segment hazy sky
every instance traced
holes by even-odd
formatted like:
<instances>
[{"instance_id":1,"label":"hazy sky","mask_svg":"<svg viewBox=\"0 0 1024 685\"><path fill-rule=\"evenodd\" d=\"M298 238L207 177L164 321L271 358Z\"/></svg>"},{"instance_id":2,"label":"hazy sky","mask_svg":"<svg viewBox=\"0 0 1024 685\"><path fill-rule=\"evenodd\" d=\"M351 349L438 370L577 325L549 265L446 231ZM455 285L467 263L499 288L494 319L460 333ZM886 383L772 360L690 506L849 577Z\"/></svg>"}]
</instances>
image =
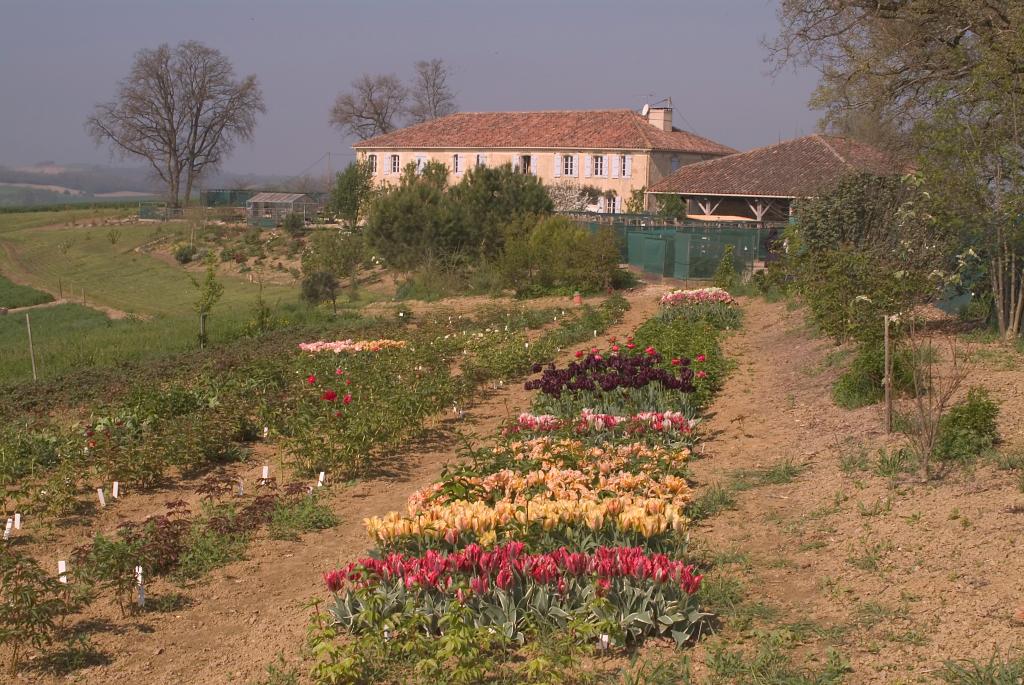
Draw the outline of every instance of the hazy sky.
<instances>
[{"instance_id":1,"label":"hazy sky","mask_svg":"<svg viewBox=\"0 0 1024 685\"><path fill-rule=\"evenodd\" d=\"M471 111L640 107L646 102L672 96L677 125L742 150L813 131L817 117L806 105L817 75L790 70L775 78L768 75L761 38L776 31L775 0L532 0L506 1L320 0L2 0L0 27L0 164L26 164L45 160L108 163L109 152L96 148L81 126L95 103L110 98L138 49L195 38L226 53L239 74L257 73L264 91L267 113L260 121L254 143L240 146L225 166L230 172L298 174L328 151L351 156L350 143L326 122L335 94L363 72L395 73L407 78L416 59L440 57L450 64L460 110Z\"/></svg>"}]
</instances>

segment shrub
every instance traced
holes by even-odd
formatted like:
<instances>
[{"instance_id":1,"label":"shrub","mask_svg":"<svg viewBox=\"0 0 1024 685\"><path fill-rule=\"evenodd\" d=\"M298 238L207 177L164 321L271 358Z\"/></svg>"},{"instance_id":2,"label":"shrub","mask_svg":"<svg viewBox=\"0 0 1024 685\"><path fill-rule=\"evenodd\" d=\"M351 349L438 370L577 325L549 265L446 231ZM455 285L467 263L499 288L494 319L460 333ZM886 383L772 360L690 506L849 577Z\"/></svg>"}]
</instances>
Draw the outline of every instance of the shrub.
<instances>
[{"instance_id":1,"label":"shrub","mask_svg":"<svg viewBox=\"0 0 1024 685\"><path fill-rule=\"evenodd\" d=\"M713 282L715 286L727 290L732 288L736 285L737 275L734 263L734 258L735 246L731 244L725 246L724 252L713 276Z\"/></svg>"},{"instance_id":2,"label":"shrub","mask_svg":"<svg viewBox=\"0 0 1024 685\"><path fill-rule=\"evenodd\" d=\"M983 451L992 447L998 439L996 421L999 410L998 404L990 398L985 388L976 387L969 390L966 399L955 405L940 419L938 440L935 449L935 456L941 460L967 460L975 458Z\"/></svg>"},{"instance_id":3,"label":"shrub","mask_svg":"<svg viewBox=\"0 0 1024 685\"><path fill-rule=\"evenodd\" d=\"M848 409L853 409L874 404L882 400L884 396L884 350L881 344L867 344L860 347L849 368L837 379L832 389L833 399L838 406ZM914 361L912 351L898 346L893 354L893 392L914 393Z\"/></svg>"},{"instance_id":4,"label":"shrub","mask_svg":"<svg viewBox=\"0 0 1024 685\"><path fill-rule=\"evenodd\" d=\"M51 574L45 571L32 559L5 547L0 550L0 645L10 645L10 670L12 674L17 672L24 647L30 646L39 650L52 642L60 622L73 608L64 595L65 587Z\"/></svg>"},{"instance_id":5,"label":"shrub","mask_svg":"<svg viewBox=\"0 0 1024 685\"><path fill-rule=\"evenodd\" d=\"M311 305L317 305L325 301L330 301L336 312L337 293L339 286L337 279L333 274L325 271L317 271L304 277L301 284L301 298Z\"/></svg>"},{"instance_id":6,"label":"shrub","mask_svg":"<svg viewBox=\"0 0 1024 685\"><path fill-rule=\"evenodd\" d=\"M551 217L537 222L526 236L508 241L501 259L501 268L506 283L521 295L556 292L568 294L575 290L593 292L611 287L618 269L619 253L616 234L607 227L595 233L563 217Z\"/></svg>"},{"instance_id":7,"label":"shrub","mask_svg":"<svg viewBox=\"0 0 1024 685\"><path fill-rule=\"evenodd\" d=\"M305 220L302 214L291 213L286 215L282 223L282 227L291 237L298 237L304 235L306 231Z\"/></svg>"},{"instance_id":8,"label":"shrub","mask_svg":"<svg viewBox=\"0 0 1024 685\"><path fill-rule=\"evenodd\" d=\"M181 245L175 248L174 255L175 259L178 263L183 265L193 261L198 253L198 249L193 245Z\"/></svg>"}]
</instances>

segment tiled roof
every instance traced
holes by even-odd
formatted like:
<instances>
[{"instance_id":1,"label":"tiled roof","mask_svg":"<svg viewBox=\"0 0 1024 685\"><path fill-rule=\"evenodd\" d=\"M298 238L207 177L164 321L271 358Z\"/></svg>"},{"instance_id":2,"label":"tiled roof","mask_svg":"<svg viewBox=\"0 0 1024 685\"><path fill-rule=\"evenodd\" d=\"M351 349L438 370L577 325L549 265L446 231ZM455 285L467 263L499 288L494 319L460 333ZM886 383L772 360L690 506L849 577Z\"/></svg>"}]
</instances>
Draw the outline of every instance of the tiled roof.
<instances>
[{"instance_id":1,"label":"tiled roof","mask_svg":"<svg viewBox=\"0 0 1024 685\"><path fill-rule=\"evenodd\" d=\"M521 150L548 149L660 150L712 155L733 154L734 149L695 134L677 129L667 132L653 126L639 113L629 110L596 110L589 111L506 112L458 113L384 134L356 143L353 147L357 149L391 148L396 149L467 148L495 149L504 148Z\"/></svg>"},{"instance_id":2,"label":"tiled roof","mask_svg":"<svg viewBox=\"0 0 1024 685\"><path fill-rule=\"evenodd\" d=\"M859 172L887 175L905 172L907 167L888 154L874 147L843 137L817 134L711 160L683 166L651 187L648 192L694 195L717 195L763 197L809 197L847 175Z\"/></svg>"}]
</instances>

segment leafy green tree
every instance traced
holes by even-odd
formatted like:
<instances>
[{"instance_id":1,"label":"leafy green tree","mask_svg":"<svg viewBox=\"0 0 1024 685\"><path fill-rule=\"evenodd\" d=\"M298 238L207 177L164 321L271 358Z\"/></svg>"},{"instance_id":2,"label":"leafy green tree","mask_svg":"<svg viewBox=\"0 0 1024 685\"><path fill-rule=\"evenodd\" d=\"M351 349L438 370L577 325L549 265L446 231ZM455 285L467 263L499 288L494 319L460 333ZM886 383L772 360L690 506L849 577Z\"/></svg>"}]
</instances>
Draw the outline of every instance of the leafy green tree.
<instances>
[{"instance_id":1,"label":"leafy green tree","mask_svg":"<svg viewBox=\"0 0 1024 685\"><path fill-rule=\"evenodd\" d=\"M646 187L640 187L632 190L629 198L627 199L625 207L627 213L632 213L637 214L646 212Z\"/></svg>"},{"instance_id":2,"label":"leafy green tree","mask_svg":"<svg viewBox=\"0 0 1024 685\"><path fill-rule=\"evenodd\" d=\"M338 282L335 276L328 272L321 271L311 273L304 277L301 284L301 295L304 300L314 306L326 301L331 301L334 313L337 313L336 303L338 287Z\"/></svg>"},{"instance_id":3,"label":"leafy green tree","mask_svg":"<svg viewBox=\"0 0 1024 685\"><path fill-rule=\"evenodd\" d=\"M549 214L554 210L554 205L546 189L536 176L516 172L509 163L498 167L478 167L469 169L460 183L451 189L450 198L461 228L461 242L465 251L486 258L494 258L501 252L507 232L506 227L524 216L539 216Z\"/></svg>"},{"instance_id":4,"label":"leafy green tree","mask_svg":"<svg viewBox=\"0 0 1024 685\"><path fill-rule=\"evenodd\" d=\"M792 63L809 64L823 75L811 104L826 111L825 123L831 125L865 112L881 126L903 134L911 152L918 158L932 203L929 210L936 223L960 228L961 255L977 255L988 270L987 278L1000 332L1007 339L1019 337L1024 316L1024 228L1019 219L1024 203L1024 170L1022 164L1024 93L1024 4L1011 0L972 2L960 0L902 0L898 2L783 0L780 5L781 32L771 47L777 68Z\"/></svg>"},{"instance_id":5,"label":"leafy green tree","mask_svg":"<svg viewBox=\"0 0 1024 685\"><path fill-rule=\"evenodd\" d=\"M685 220L687 215L687 207L686 202L676 195L657 195L658 214L667 218L678 220Z\"/></svg>"},{"instance_id":6,"label":"leafy green tree","mask_svg":"<svg viewBox=\"0 0 1024 685\"><path fill-rule=\"evenodd\" d=\"M331 191L330 208L345 222L352 226L356 225L365 215L376 193L371 170L366 162L354 161L347 166L345 170L337 174L335 184Z\"/></svg>"},{"instance_id":7,"label":"leafy green tree","mask_svg":"<svg viewBox=\"0 0 1024 685\"><path fill-rule=\"evenodd\" d=\"M207 343L206 324L206 319L211 310L222 297L224 290L224 286L217 278L216 270L217 266L217 261L213 253L209 253L205 259L206 271L202 281L197 281L193 276L191 279L193 286L197 289L198 297L194 306L200 317L200 329L199 340L202 348Z\"/></svg>"},{"instance_id":8,"label":"leafy green tree","mask_svg":"<svg viewBox=\"0 0 1024 685\"><path fill-rule=\"evenodd\" d=\"M52 643L62 620L73 608L65 596L66 586L58 582L52 574L45 572L32 558L5 548L0 550L0 645L10 646L10 673L17 673L25 646L40 649Z\"/></svg>"},{"instance_id":9,"label":"leafy green tree","mask_svg":"<svg viewBox=\"0 0 1024 685\"><path fill-rule=\"evenodd\" d=\"M302 271L306 276L318 272L327 272L340 279L347 278L350 282L350 293L355 293L359 268L366 258L365 242L362 233L348 233L331 229L316 231L302 256Z\"/></svg>"}]
</instances>

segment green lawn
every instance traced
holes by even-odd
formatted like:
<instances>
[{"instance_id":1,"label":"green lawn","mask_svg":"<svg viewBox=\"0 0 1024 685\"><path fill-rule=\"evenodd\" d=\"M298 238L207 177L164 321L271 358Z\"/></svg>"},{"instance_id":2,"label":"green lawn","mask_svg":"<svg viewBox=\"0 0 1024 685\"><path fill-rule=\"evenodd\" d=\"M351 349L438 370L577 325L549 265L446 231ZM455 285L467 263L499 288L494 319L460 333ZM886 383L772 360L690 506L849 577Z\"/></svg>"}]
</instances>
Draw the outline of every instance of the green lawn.
<instances>
[{"instance_id":1,"label":"green lawn","mask_svg":"<svg viewBox=\"0 0 1024 685\"><path fill-rule=\"evenodd\" d=\"M12 308L29 306L53 301L53 297L47 293L29 287L16 284L0 275L0 308Z\"/></svg>"},{"instance_id":2,"label":"green lawn","mask_svg":"<svg viewBox=\"0 0 1024 685\"><path fill-rule=\"evenodd\" d=\"M14 274L26 282L54 291L61 289L66 297L80 298L84 289L86 301L143 316L191 317L196 296L190 273L180 266L166 263L134 249L164 235L185 231L182 224L140 224L111 227L78 227L0 229L0 267L0 272ZM258 286L239 277L221 277L225 288L223 298L217 307L223 310L251 306L257 298ZM264 298L272 303L292 303L297 301L298 290L295 286L265 285ZM119 232L116 244L110 241L111 229Z\"/></svg>"},{"instance_id":3,"label":"green lawn","mask_svg":"<svg viewBox=\"0 0 1024 685\"><path fill-rule=\"evenodd\" d=\"M30 313L38 374L43 378L53 378L70 370L113 366L119 362L156 359L197 347L198 320L194 307L197 293L190 278L203 275L199 266L190 271L134 249L169 233L180 239L186 229L183 223L126 225L114 227L116 238L112 243L111 227L88 225L104 216L93 210L0 214L0 273L16 276L18 280L56 292L60 283L65 298L79 299L84 288L86 301L132 314L125 320L112 320L97 310L74 303L34 310ZM225 293L209 317L208 332L212 345L238 340L253 317L260 288L237 275L221 275ZM0 385L32 379L24 315L0 316ZM264 285L263 297L278 321L296 322L321 315L299 304L298 286ZM0 306L12 297L16 286L0 278ZM37 291L17 289L19 299Z\"/></svg>"}]
</instances>

